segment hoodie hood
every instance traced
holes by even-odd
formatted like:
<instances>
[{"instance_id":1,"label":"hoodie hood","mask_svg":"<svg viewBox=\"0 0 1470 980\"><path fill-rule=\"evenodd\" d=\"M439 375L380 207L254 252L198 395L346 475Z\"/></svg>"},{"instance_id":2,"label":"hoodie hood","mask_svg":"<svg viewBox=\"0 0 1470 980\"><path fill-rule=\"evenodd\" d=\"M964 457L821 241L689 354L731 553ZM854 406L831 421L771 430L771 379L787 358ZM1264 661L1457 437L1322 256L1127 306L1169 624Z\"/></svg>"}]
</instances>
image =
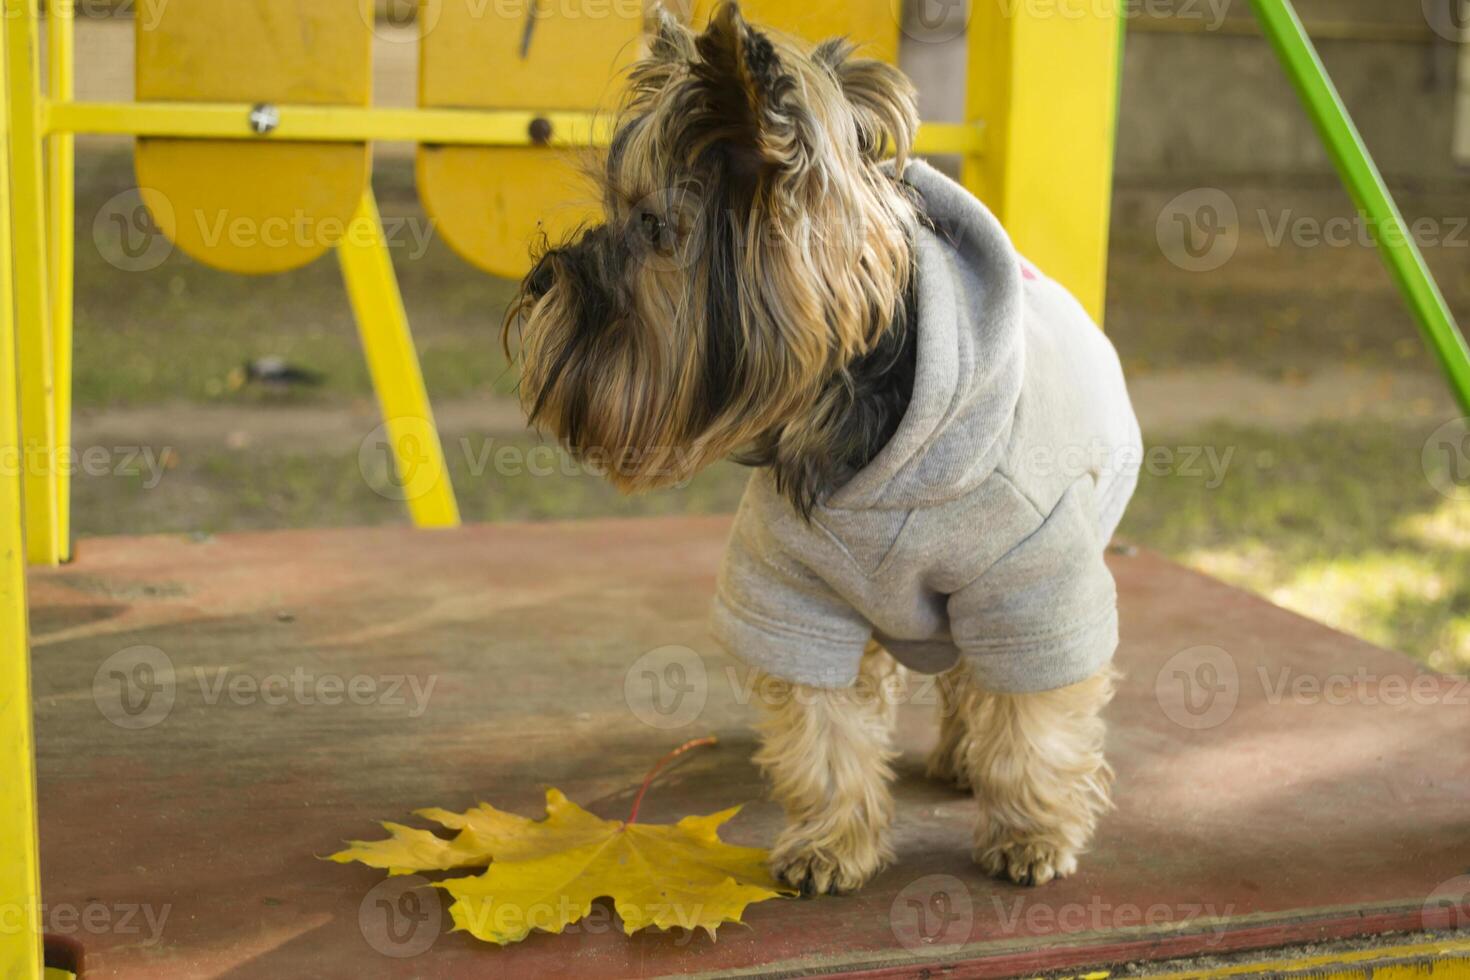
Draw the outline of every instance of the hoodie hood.
<instances>
[{"instance_id":1,"label":"hoodie hood","mask_svg":"<svg viewBox=\"0 0 1470 980\"><path fill-rule=\"evenodd\" d=\"M915 229L917 326L916 373L911 401L892 438L872 461L825 501L825 509L909 509L937 504L961 495L985 479L997 467L1007 443L1020 394L1024 370L1024 335L1022 321L1022 261L994 215L966 190L922 161L914 160L906 165L903 179L919 193L924 222Z\"/></svg>"}]
</instances>

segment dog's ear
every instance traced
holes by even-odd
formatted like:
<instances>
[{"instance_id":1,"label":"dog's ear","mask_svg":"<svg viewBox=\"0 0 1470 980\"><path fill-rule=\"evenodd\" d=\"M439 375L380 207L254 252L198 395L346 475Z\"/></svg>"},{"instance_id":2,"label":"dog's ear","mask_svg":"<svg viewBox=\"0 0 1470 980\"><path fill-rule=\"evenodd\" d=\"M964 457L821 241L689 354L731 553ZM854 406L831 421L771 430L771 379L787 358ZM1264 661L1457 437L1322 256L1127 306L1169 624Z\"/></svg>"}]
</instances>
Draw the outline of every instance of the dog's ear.
<instances>
[{"instance_id":1,"label":"dog's ear","mask_svg":"<svg viewBox=\"0 0 1470 980\"><path fill-rule=\"evenodd\" d=\"M695 34L660 2L651 11L648 18L649 56L652 60L665 63L693 61L695 55Z\"/></svg>"},{"instance_id":2,"label":"dog's ear","mask_svg":"<svg viewBox=\"0 0 1470 980\"><path fill-rule=\"evenodd\" d=\"M694 40L698 58L692 71L704 84L710 108L712 131L705 135L721 143L754 153L760 163L796 170L810 159L813 124L809 113L799 100L799 83L784 65L770 37L746 23L736 2L719 5L704 32Z\"/></svg>"},{"instance_id":3,"label":"dog's ear","mask_svg":"<svg viewBox=\"0 0 1470 980\"><path fill-rule=\"evenodd\" d=\"M915 138L919 124L916 90L907 77L896 68L876 60L850 57L856 48L844 38L834 38L819 45L813 52L813 59L831 71L852 107L857 125L860 151L875 163L890 151L896 158L896 165L900 173Z\"/></svg>"}]
</instances>

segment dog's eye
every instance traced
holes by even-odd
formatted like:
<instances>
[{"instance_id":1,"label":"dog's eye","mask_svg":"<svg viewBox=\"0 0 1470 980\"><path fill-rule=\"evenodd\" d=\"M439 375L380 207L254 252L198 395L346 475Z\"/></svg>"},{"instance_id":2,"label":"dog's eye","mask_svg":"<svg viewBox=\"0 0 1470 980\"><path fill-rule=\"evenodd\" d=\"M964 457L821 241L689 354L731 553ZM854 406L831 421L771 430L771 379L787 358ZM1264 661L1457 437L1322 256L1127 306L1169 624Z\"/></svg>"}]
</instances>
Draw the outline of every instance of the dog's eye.
<instances>
[{"instance_id":1,"label":"dog's eye","mask_svg":"<svg viewBox=\"0 0 1470 980\"><path fill-rule=\"evenodd\" d=\"M652 246L662 246L664 242L663 238L665 230L665 224L659 216L650 211L644 210L640 216L640 225L646 241Z\"/></svg>"}]
</instances>

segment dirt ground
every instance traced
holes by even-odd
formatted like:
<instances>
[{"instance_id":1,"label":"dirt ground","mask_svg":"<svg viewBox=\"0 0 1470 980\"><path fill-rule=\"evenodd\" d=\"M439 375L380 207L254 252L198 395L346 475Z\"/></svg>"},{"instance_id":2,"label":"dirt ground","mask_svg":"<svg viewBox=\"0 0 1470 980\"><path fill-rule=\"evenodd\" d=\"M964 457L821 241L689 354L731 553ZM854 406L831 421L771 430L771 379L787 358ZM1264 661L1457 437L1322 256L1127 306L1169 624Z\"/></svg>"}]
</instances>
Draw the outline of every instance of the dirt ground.
<instances>
[{"instance_id":1,"label":"dirt ground","mask_svg":"<svg viewBox=\"0 0 1470 980\"><path fill-rule=\"evenodd\" d=\"M1238 241L1220 266L1194 272L1167 239L1166 217L1200 188L1120 188L1116 200L1107 321L1154 455L1123 529L1126 535L1307 613L1450 670L1470 667L1470 510L1454 460L1437 461L1425 448L1438 428L1460 415L1371 247L1314 240L1310 231L1351 210L1341 192L1329 187L1222 187L1239 213ZM136 213L131 167L125 155L89 153L81 160L76 343L76 447L94 450L91 465L79 458L75 482L77 535L403 522L380 457L367 450L379 421L335 262L329 256L293 273L263 278L231 277L122 235ZM499 351L498 324L512 285L467 268L437 237L414 199L410 167L389 161L375 177L411 322L465 518L479 520L732 510L747 474L733 464L714 467L683 488L627 500L523 429L513 394L515 378ZM1431 217L1442 232L1425 254L1462 321L1470 321L1470 232L1453 232L1466 203L1461 189L1404 188L1401 201L1409 218ZM273 388L238 381L241 364L266 355L322 374L320 385Z\"/></svg>"}]
</instances>

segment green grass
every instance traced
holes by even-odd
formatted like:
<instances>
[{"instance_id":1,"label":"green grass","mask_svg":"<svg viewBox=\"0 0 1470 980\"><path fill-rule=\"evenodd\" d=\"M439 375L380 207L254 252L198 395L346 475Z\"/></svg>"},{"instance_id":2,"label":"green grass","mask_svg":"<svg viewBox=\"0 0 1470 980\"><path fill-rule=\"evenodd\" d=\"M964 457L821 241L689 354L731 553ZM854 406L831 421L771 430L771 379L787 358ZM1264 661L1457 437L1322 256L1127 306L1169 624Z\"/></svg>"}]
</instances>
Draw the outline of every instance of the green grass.
<instances>
[{"instance_id":1,"label":"green grass","mask_svg":"<svg viewBox=\"0 0 1470 980\"><path fill-rule=\"evenodd\" d=\"M1420 450L1433 427L1354 423L1316 425L1288 434L1248 428L1218 427L1170 441L1172 445L1212 445L1220 455L1233 451L1227 477L1213 490L1201 478L1176 473L1145 475L1121 529L1123 535L1302 613L1378 643L1403 650L1441 670L1470 670L1470 503L1439 494L1423 467Z\"/></svg>"}]
</instances>

